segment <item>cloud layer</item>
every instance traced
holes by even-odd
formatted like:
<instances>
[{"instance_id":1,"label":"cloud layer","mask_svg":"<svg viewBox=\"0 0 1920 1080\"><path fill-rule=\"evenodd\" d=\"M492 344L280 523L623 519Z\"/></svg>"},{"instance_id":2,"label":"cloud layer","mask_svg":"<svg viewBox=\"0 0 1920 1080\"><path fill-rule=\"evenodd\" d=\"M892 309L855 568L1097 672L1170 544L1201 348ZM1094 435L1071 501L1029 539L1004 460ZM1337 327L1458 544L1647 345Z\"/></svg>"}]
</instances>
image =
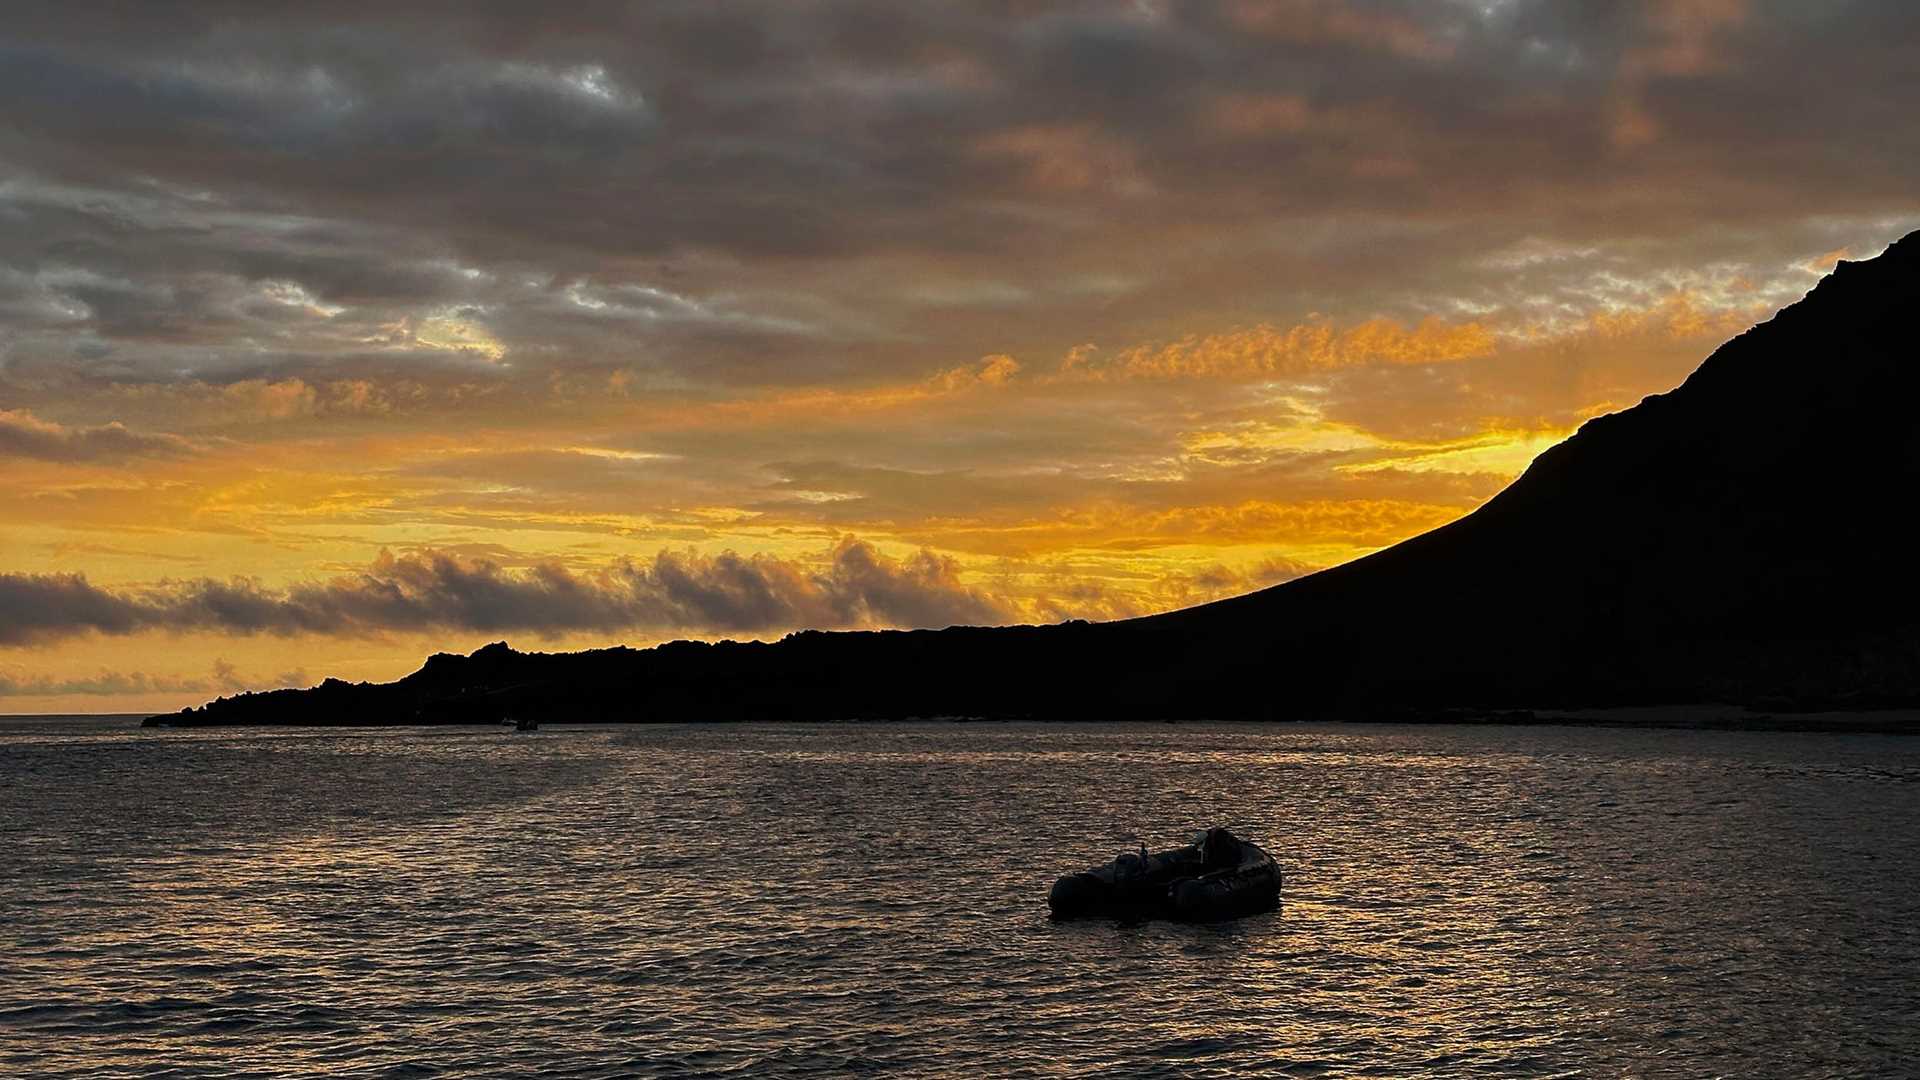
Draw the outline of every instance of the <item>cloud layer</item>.
<instances>
[{"instance_id":1,"label":"cloud layer","mask_svg":"<svg viewBox=\"0 0 1920 1080\"><path fill-rule=\"evenodd\" d=\"M1448 303L1529 303L1595 284L1596 253L1630 280L1718 260L1759 261L1886 234L1872 221L1912 214L1919 147L1906 120L1920 16L1894 0L1812 8L1734 0L1602 4L1251 0L1165 4L967 5L854 0L801 7L759 0L737 4L510 6L251 4L208 17L171 4L44 10L11 20L0 75L9 110L0 222L0 363L38 377L243 379L324 373L499 379L558 368L635 366L658 377L738 385L936 364L930 344L964 355L1066 349L1098 329L1127 345L1316 309L1357 324L1383 313L1410 323ZM1523 283L1486 261L1505 247L1539 240L1567 254L1534 260ZM1259 310L1277 294L1308 306L1290 313Z\"/></svg>"},{"instance_id":2,"label":"cloud layer","mask_svg":"<svg viewBox=\"0 0 1920 1080\"><path fill-rule=\"evenodd\" d=\"M119 422L87 427L73 427L39 419L27 410L0 410L0 458L15 457L71 462L107 461L142 456L173 456L188 453L192 444L176 435L135 433Z\"/></svg>"},{"instance_id":3,"label":"cloud layer","mask_svg":"<svg viewBox=\"0 0 1920 1080\"><path fill-rule=\"evenodd\" d=\"M306 686L311 683L304 669L296 669L271 677L254 678L242 675L232 663L216 658L209 676L197 677L147 673L140 671L123 672L103 669L87 675L56 677L39 674L18 675L0 670L0 697L65 698L120 698L159 695L203 695L214 693Z\"/></svg>"},{"instance_id":4,"label":"cloud layer","mask_svg":"<svg viewBox=\"0 0 1920 1080\"><path fill-rule=\"evenodd\" d=\"M583 631L763 632L804 627L931 627L1007 622L1013 609L960 581L957 564L926 551L896 561L864 542L848 538L835 546L817 569L765 555L743 556L728 552L711 558L663 550L647 563L621 562L594 574L579 574L553 563L515 572L490 561L437 552L385 554L361 572L275 590L244 579L176 581L134 590L110 590L91 585L82 575L0 575L0 645L30 644L83 633L122 635L154 630L286 635L366 635L419 630L526 631L547 635Z\"/></svg>"}]
</instances>

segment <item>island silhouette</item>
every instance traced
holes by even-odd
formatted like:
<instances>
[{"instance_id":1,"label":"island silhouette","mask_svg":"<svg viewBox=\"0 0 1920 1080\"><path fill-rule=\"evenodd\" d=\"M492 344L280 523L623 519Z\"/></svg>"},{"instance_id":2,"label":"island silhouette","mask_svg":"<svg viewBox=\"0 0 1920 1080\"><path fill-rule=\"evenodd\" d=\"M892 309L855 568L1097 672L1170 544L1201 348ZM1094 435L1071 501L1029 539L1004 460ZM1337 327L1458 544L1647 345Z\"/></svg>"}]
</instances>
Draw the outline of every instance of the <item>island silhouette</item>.
<instances>
[{"instance_id":1,"label":"island silhouette","mask_svg":"<svg viewBox=\"0 0 1920 1080\"><path fill-rule=\"evenodd\" d=\"M953 717L1054 719L1411 719L1531 716L1502 710L1722 702L1758 710L1868 709L1920 705L1920 571L1908 518L1920 473L1920 361L1913 342L1920 311L1920 232L1867 262L1842 262L1803 299L1721 346L1678 388L1587 423L1486 504L1460 520L1361 559L1259 592L1160 615L1113 622L910 631L798 632L776 642L693 642L551 654L519 652L500 642L466 655L438 654L400 681L242 694L148 721L175 725L500 723L503 719L592 721L839 720Z\"/></svg>"}]
</instances>

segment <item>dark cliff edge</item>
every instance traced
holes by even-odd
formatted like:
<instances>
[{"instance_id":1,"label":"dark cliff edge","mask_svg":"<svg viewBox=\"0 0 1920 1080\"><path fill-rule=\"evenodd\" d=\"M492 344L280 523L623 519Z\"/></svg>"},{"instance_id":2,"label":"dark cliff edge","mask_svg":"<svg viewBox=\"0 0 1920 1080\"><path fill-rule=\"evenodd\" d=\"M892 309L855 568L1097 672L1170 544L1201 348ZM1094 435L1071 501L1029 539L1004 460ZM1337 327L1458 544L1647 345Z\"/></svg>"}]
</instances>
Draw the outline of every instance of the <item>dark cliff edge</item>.
<instances>
[{"instance_id":1,"label":"dark cliff edge","mask_svg":"<svg viewBox=\"0 0 1920 1080\"><path fill-rule=\"evenodd\" d=\"M1868 262L1843 263L1802 300L1722 346L1677 389L1586 424L1471 516L1373 555L1272 589L1172 613L1113 623L906 631L796 633L776 643L694 642L560 654L520 653L499 642L465 656L438 654L412 675L382 686L329 680L314 689L245 694L148 721L169 725L489 723L508 717L580 721L837 720L948 716L1054 719L1317 719L1526 718L1497 710L1714 702L1779 712L1920 707L1920 571L1904 515L1920 477L1920 379L1913 342L1920 305L1920 232Z\"/></svg>"}]
</instances>

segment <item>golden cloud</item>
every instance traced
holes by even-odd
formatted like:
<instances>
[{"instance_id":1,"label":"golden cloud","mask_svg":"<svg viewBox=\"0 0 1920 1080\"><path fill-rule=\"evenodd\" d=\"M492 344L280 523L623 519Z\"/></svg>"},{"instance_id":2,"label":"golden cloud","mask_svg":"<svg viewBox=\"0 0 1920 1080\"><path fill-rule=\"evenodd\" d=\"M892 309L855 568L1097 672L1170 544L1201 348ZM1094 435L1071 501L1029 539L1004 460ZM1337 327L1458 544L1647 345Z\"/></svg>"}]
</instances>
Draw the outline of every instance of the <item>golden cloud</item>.
<instances>
[{"instance_id":1,"label":"golden cloud","mask_svg":"<svg viewBox=\"0 0 1920 1080\"><path fill-rule=\"evenodd\" d=\"M1000 521L942 519L929 522L922 531L951 549L1023 558L1037 553L1097 550L1140 552L1160 549L1259 546L1303 550L1345 549L1351 555L1402 540L1457 518L1469 507L1393 499L1354 498L1290 501L1248 499L1228 504L1198 505L1152 510L1116 502L1064 507L1046 516Z\"/></svg>"},{"instance_id":2,"label":"golden cloud","mask_svg":"<svg viewBox=\"0 0 1920 1080\"><path fill-rule=\"evenodd\" d=\"M0 410L0 458L21 458L55 462L87 462L157 456L177 456L193 452L196 448L186 440L169 434L137 433L118 421L96 426L70 426L43 419L26 410Z\"/></svg>"},{"instance_id":3,"label":"golden cloud","mask_svg":"<svg viewBox=\"0 0 1920 1080\"><path fill-rule=\"evenodd\" d=\"M1363 365L1419 365L1456 363L1490 354L1496 346L1495 334L1477 322L1455 324L1431 317L1411 327L1386 319L1373 319L1342 330L1322 318L1282 329L1268 324L1218 334L1193 335L1168 344L1134 346L1103 360L1094 348L1084 347L1071 351L1060 366L1062 376L1099 380L1161 380L1187 378L1250 378L1310 374Z\"/></svg>"},{"instance_id":4,"label":"golden cloud","mask_svg":"<svg viewBox=\"0 0 1920 1080\"><path fill-rule=\"evenodd\" d=\"M1674 290L1645 306L1598 309L1571 323L1554 322L1521 326L1506 331L1504 335L1520 343L1535 344L1551 340L1572 341L1583 339L1596 343L1636 337L1653 337L1676 341L1698 339L1722 340L1746 329L1773 310L1774 304L1764 301L1747 304L1725 302L1698 289L1686 288Z\"/></svg>"}]
</instances>

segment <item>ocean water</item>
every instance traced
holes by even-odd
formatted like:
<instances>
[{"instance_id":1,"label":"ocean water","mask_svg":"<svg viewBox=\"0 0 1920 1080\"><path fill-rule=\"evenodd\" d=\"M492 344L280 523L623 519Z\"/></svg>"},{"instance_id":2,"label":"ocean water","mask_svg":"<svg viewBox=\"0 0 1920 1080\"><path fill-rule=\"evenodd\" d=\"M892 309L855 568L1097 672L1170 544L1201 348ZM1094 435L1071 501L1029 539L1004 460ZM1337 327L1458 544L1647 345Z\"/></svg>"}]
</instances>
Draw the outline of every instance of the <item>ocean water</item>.
<instances>
[{"instance_id":1,"label":"ocean water","mask_svg":"<svg viewBox=\"0 0 1920 1080\"><path fill-rule=\"evenodd\" d=\"M0 722L0 1076L34 1076L1231 1076L1894 1076L1920 1071L1920 738L1551 728L915 725L440 730L134 731L123 722ZM1049 922L1043 897L1054 877L1131 847L1130 834L1165 847L1205 824L1225 824L1275 851L1287 874L1281 911L1216 927Z\"/></svg>"}]
</instances>

